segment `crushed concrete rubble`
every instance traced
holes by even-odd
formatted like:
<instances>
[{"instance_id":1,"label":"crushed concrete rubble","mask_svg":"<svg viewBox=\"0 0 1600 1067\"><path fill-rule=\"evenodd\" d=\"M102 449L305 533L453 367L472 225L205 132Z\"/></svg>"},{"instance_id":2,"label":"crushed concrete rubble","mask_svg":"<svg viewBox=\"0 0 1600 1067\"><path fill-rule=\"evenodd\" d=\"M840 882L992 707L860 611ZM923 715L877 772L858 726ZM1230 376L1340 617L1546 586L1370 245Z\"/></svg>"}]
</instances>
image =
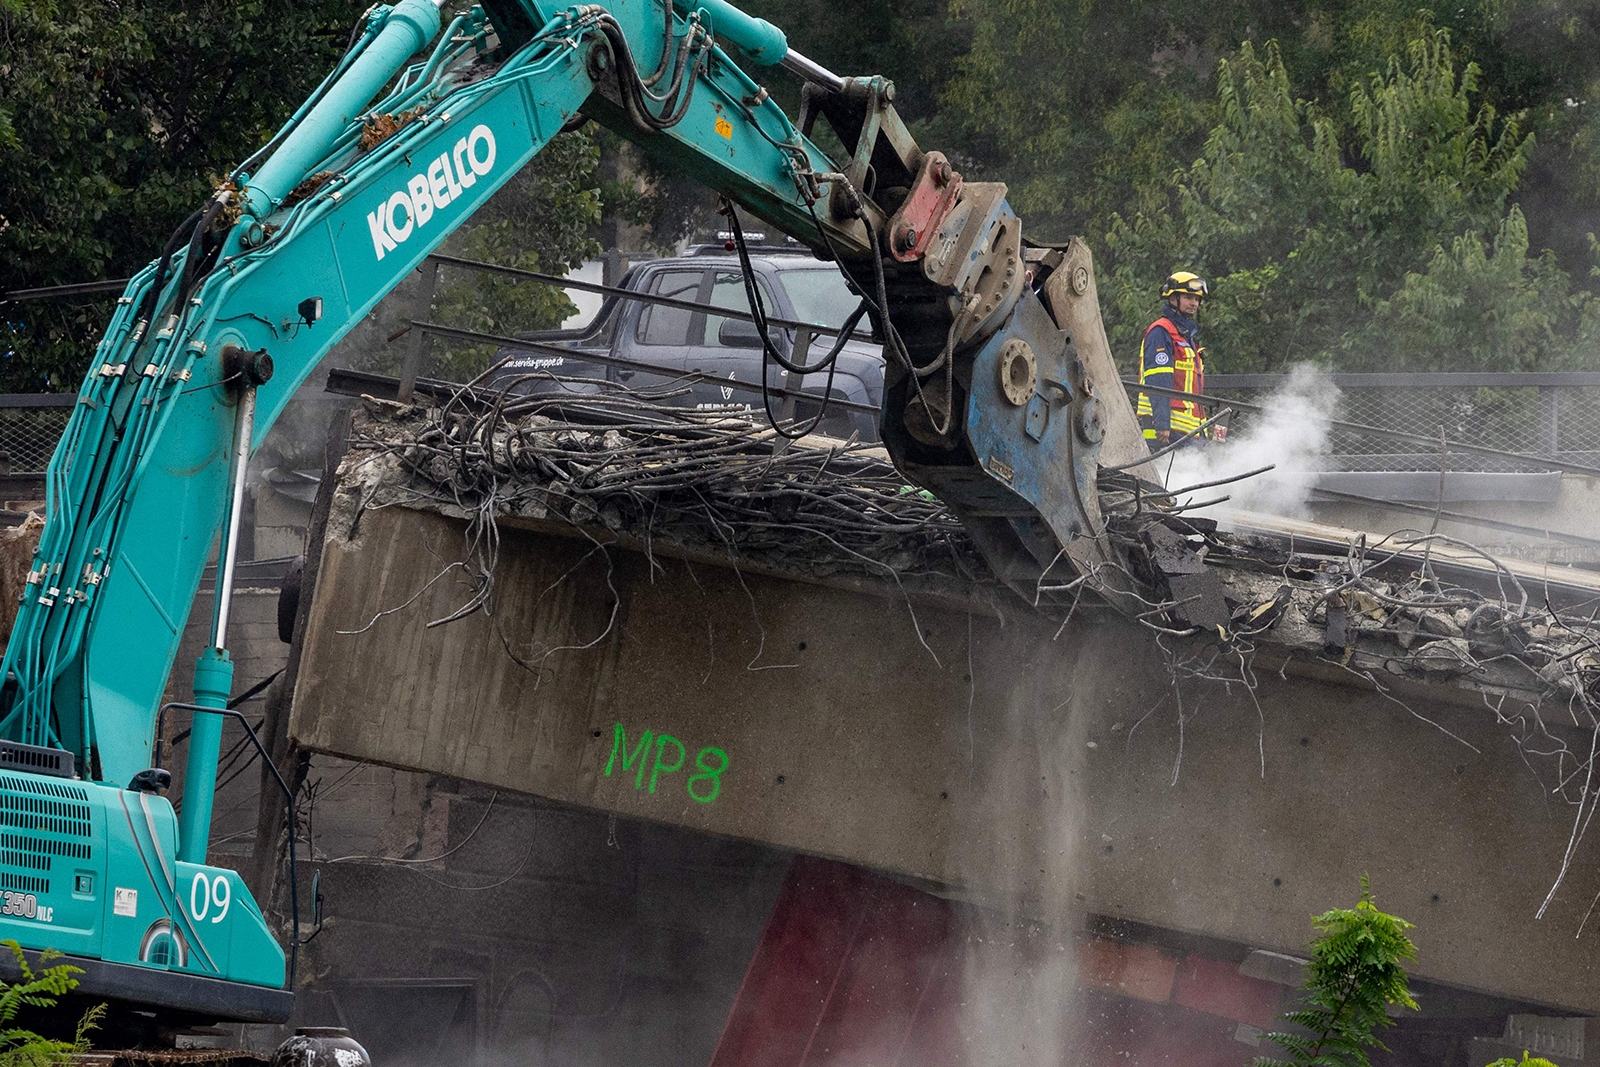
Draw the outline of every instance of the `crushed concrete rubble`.
<instances>
[{"instance_id":1,"label":"crushed concrete rubble","mask_svg":"<svg viewBox=\"0 0 1600 1067\"><path fill-rule=\"evenodd\" d=\"M637 396L515 398L464 391L439 407L426 409L370 400L356 419L330 521L355 524L363 509L397 505L464 519L483 603L489 597L498 524L529 526L621 546L811 581L874 586L889 593L954 599L997 614L1035 609L1065 619L1077 611L1115 606L1173 646L1193 647L1232 661L1271 651L1274 669L1295 656L1383 689L1397 679L1530 705L1558 701L1577 722L1600 687L1600 622L1577 608L1600 600L1600 580L1587 574L1561 598L1462 541L1419 533L1372 540L1352 533L1344 544L1265 533L1224 532L1213 521L1180 515L1126 474L1103 473L1104 532L1126 565L1116 577L1094 572L1061 586L1072 595L1021 600L994 579L952 515L932 496L905 484L878 449L816 439L781 449L770 427L656 404Z\"/></svg>"}]
</instances>

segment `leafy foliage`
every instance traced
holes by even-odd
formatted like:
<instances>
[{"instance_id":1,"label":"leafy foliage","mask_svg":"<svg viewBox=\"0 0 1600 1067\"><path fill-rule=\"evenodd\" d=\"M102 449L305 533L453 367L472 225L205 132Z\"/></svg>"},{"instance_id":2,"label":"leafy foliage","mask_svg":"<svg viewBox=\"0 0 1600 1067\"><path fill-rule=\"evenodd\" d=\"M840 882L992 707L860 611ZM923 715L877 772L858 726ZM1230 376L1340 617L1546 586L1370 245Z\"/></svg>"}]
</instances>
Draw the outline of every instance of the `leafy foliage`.
<instances>
[{"instance_id":1,"label":"leafy foliage","mask_svg":"<svg viewBox=\"0 0 1600 1067\"><path fill-rule=\"evenodd\" d=\"M1005 180L1033 238L1084 235L1100 256L1111 336L1125 358L1155 309L1154 286L1176 266L1199 267L1218 281L1203 320L1213 368L1256 371L1311 357L1352 370L1558 367L1599 331L1589 234L1600 229L1600 0L1310 0L1291 6L1268 0L860 0L745 0L744 6L787 30L795 47L842 74L881 73L896 81L898 106L923 144L949 152L968 179ZM128 274L145 263L221 172L256 146L327 71L364 4L347 0L285 5L256 0L0 0L0 290ZM573 209L549 220L568 250L592 235L580 193L598 187L607 217L640 224L659 251L709 224L707 192L641 158L601 178L575 150L536 183ZM19 354L0 363L0 389L70 387L109 310L109 299L34 303L0 317L0 345ZM463 230L452 247L556 267L570 257L526 240L541 222L506 210L489 231ZM548 322L560 300L548 293L518 310L489 289L449 279L439 313L461 307L475 323ZM777 72L761 75L789 108L798 102L798 83Z\"/></svg>"},{"instance_id":2,"label":"leafy foliage","mask_svg":"<svg viewBox=\"0 0 1600 1067\"><path fill-rule=\"evenodd\" d=\"M559 275L600 250L592 235L602 204L597 171L598 149L588 129L561 134L474 214L473 218L446 241L440 251L466 258ZM380 373L399 374L411 343L408 322L417 317L502 335L558 326L575 308L560 288L443 266L430 313L419 309L419 276L406 278L360 322L330 354L329 363ZM431 337L420 375L458 381L470 380L490 366L495 346L449 342ZM287 431L268 442L283 456L298 452Z\"/></svg>"},{"instance_id":3,"label":"leafy foliage","mask_svg":"<svg viewBox=\"0 0 1600 1067\"><path fill-rule=\"evenodd\" d=\"M1488 106L1475 103L1481 71L1472 63L1458 70L1445 31L1431 31L1409 43L1404 64L1397 58L1352 90L1346 112L1338 117L1294 95L1281 52L1271 41L1259 51L1248 43L1218 66L1221 121L1211 130L1200 158L1180 175L1175 210L1112 220L1113 343L1127 350L1150 315L1152 283L1180 263L1209 276L1215 294L1203 313L1214 366L1229 371L1269 370L1312 357L1350 369L1464 370L1545 368L1562 358L1587 304L1570 294L1570 281L1551 255L1531 254L1526 218L1510 198L1527 167L1534 140Z\"/></svg>"},{"instance_id":4,"label":"leafy foliage","mask_svg":"<svg viewBox=\"0 0 1600 1067\"><path fill-rule=\"evenodd\" d=\"M176 226L210 194L215 180L266 140L331 69L367 3L347 0L284 4L260 0L173 0L161 3L96 0L0 0L0 255L0 291L130 275L150 261ZM451 240L456 254L558 273L595 250L589 233L600 212L592 142L582 135L560 138ZM110 313L114 296L12 305L0 315L0 392L74 388ZM472 276L445 278L437 298L441 316L472 327L502 332L557 323L571 306L558 290ZM455 373L454 353L435 345L445 358L433 371ZM373 347L381 363L390 329ZM464 356L464 367L487 358L478 351Z\"/></svg>"},{"instance_id":5,"label":"leafy foliage","mask_svg":"<svg viewBox=\"0 0 1600 1067\"><path fill-rule=\"evenodd\" d=\"M92 1008L78 1021L73 1041L54 1040L14 1025L22 1007L53 1008L59 997L71 991L79 983L71 975L82 972L80 968L62 964L33 971L18 941L6 940L0 943L11 952L21 972L21 981L14 983L0 983L0 1067L61 1067L89 1050L88 1032L93 1029L104 1012L104 1004ZM45 963L60 957L60 953L46 951L40 955L40 962Z\"/></svg>"},{"instance_id":6,"label":"leafy foliage","mask_svg":"<svg viewBox=\"0 0 1600 1067\"><path fill-rule=\"evenodd\" d=\"M1045 0L951 0L944 35L966 43L949 76L932 84L942 104L928 129L944 147L951 144L988 178L1006 181L1032 233L1053 237L1076 232L1099 244L1115 211L1125 217L1158 209L1172 188L1171 175L1194 159L1216 119L1217 61L1247 43L1278 42L1292 97L1323 101L1340 137L1347 133L1349 96L1432 29L1447 30L1458 51L1482 70L1482 101L1501 114L1520 113L1545 148L1533 162L1540 185L1534 243L1553 242L1569 273L1587 264L1583 227L1593 230L1600 185L1578 175L1583 168L1600 166L1600 123L1588 101L1600 84L1600 54L1589 46L1600 20L1600 6L1588 0L1555 8L1538 0L1311 0L1289 6L1260 0L1217 0L1050 3ZM900 81L920 57L890 54L885 72ZM928 65L942 72L951 63L939 55ZM860 36L881 37L877 27Z\"/></svg>"},{"instance_id":7,"label":"leafy foliage","mask_svg":"<svg viewBox=\"0 0 1600 1067\"><path fill-rule=\"evenodd\" d=\"M811 0L761 0L762 12L789 29L798 47L842 72L875 71L894 77L921 141L950 152L968 178L1005 181L1031 236L1046 239L1082 234L1097 251L1111 339L1126 359L1155 311L1157 282L1177 267L1199 268L1220 283L1202 318L1212 367L1225 371L1271 370L1309 357L1346 369L1549 369L1569 365L1596 328L1588 233L1600 229L1600 150L1600 52L1585 45L1600 24L1600 4L1589 0L1554 9L1538 0L1309 0L1296 6L1241 0L1050 3L1046 0L950 0L887 12L874 5L829 5Z\"/></svg>"},{"instance_id":8,"label":"leafy foliage","mask_svg":"<svg viewBox=\"0 0 1600 1067\"><path fill-rule=\"evenodd\" d=\"M470 223L449 238L443 251L465 258L560 275L602 250L590 234L601 218L600 190L597 185L598 150L591 135L582 130L560 135L479 210ZM562 289L479 272L453 271L442 277L434 305L438 321L500 335L555 327L576 309ZM492 346L475 345L442 349L432 372L453 380L467 380L486 369L493 354Z\"/></svg>"},{"instance_id":9,"label":"leafy foliage","mask_svg":"<svg viewBox=\"0 0 1600 1067\"><path fill-rule=\"evenodd\" d=\"M1488 1064L1487 1067L1557 1067L1559 1066L1546 1059L1535 1057L1530 1058L1529 1053L1525 1050L1520 1061L1510 1057L1505 1057Z\"/></svg>"},{"instance_id":10,"label":"leafy foliage","mask_svg":"<svg viewBox=\"0 0 1600 1067\"><path fill-rule=\"evenodd\" d=\"M337 58L364 5L348 0L283 4L262 0L174 0L158 3L111 3L104 0L7 0L0 14L0 130L0 210L0 289L43 286L130 275L151 259L175 227L211 193L213 181L265 140L322 78ZM0 365L0 389L73 388L111 308L110 299L32 303L8 313L3 342L16 353Z\"/></svg>"},{"instance_id":11,"label":"leafy foliage","mask_svg":"<svg viewBox=\"0 0 1600 1067\"><path fill-rule=\"evenodd\" d=\"M1192 158L1216 112L1204 85L1220 49L1239 41L1245 28L1234 21L1248 9L1258 9L1274 27L1282 20L1268 7L1250 4L1208 5L1206 12L1144 1L1120 6L1115 13L1092 3L1061 4L1045 0L952 0L951 15L971 36L971 44L941 95L942 107L928 132L957 149L953 157L969 176L1007 182L1013 203L1035 236L1056 240L1072 233L1103 234L1113 211L1157 210L1167 202L1169 174L1180 161Z\"/></svg>"},{"instance_id":12,"label":"leafy foliage","mask_svg":"<svg viewBox=\"0 0 1600 1067\"><path fill-rule=\"evenodd\" d=\"M1312 943L1301 1007L1280 1017L1302 1029L1301 1033L1273 1032L1266 1036L1288 1052L1289 1059L1255 1058L1251 1067L1369 1067L1368 1048L1385 1049L1375 1035L1378 1029L1394 1025L1385 1012L1390 1004L1416 1009L1401 961L1415 960L1415 947L1405 933L1414 924L1377 910L1366 875L1361 878L1361 896L1354 909L1333 909L1311 920L1320 934Z\"/></svg>"}]
</instances>

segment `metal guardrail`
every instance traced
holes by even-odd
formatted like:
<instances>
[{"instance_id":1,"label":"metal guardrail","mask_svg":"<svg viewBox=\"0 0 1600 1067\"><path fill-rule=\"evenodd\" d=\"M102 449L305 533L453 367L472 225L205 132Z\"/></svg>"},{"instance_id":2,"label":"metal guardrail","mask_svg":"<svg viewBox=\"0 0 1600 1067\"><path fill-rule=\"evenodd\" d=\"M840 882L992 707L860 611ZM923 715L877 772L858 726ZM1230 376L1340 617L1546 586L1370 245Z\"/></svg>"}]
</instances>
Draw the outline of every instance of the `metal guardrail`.
<instances>
[{"instance_id":1,"label":"metal guardrail","mask_svg":"<svg viewBox=\"0 0 1600 1067\"><path fill-rule=\"evenodd\" d=\"M1331 372L1322 377L1340 390L1375 388L1425 389L1502 388L1540 387L1548 388L1600 386L1600 372L1429 372L1407 373L1351 373ZM1280 388L1290 377L1285 374L1208 374L1207 387L1216 390L1238 389L1255 390Z\"/></svg>"},{"instance_id":2,"label":"metal guardrail","mask_svg":"<svg viewBox=\"0 0 1600 1067\"><path fill-rule=\"evenodd\" d=\"M1445 437L1441 425L1437 451L1423 453L1390 452L1377 458L1389 459L1395 456L1419 457L1427 461L1421 469L1439 473L1456 470L1451 464L1463 455L1480 466L1468 469L1473 473L1501 469L1546 471L1553 468L1600 478L1600 467L1564 458L1530 453L1518 453ZM1301 413L1295 413L1295 426L1276 427L1271 424L1276 412L1271 396L1264 397L1265 403L1218 396L1214 393L1189 393L1123 379L1121 384L1132 398L1144 392L1160 397L1193 399L1206 407L1212 421L1222 420L1231 427L1229 441L1238 441L1242 438L1232 434L1242 423L1248 431L1292 435L1300 423L1312 416ZM1353 423L1329 417L1326 425L1331 431L1413 448L1426 447L1435 443L1426 436L1367 424ZM1351 458L1347 456L1333 456L1324 448L1318 448L1319 459ZM1407 468L1384 467L1379 469L1390 471ZM1351 469L1324 466L1320 469Z\"/></svg>"},{"instance_id":3,"label":"metal guardrail","mask_svg":"<svg viewBox=\"0 0 1600 1067\"><path fill-rule=\"evenodd\" d=\"M1340 421L1412 436L1412 440L1339 426L1332 427L1327 445L1327 465L1333 469L1352 471L1439 471L1442 459L1445 469L1466 472L1513 472L1540 469L1533 456L1572 466L1600 467L1600 372L1475 373L1455 372L1430 374L1329 374L1326 380L1339 391L1329 415ZM1266 410L1236 419L1231 432L1240 432L1272 416L1273 394L1288 383L1287 375L1208 375L1207 392L1223 398L1251 401ZM1497 458L1453 448L1428 448L1414 438L1441 438L1513 455Z\"/></svg>"}]
</instances>

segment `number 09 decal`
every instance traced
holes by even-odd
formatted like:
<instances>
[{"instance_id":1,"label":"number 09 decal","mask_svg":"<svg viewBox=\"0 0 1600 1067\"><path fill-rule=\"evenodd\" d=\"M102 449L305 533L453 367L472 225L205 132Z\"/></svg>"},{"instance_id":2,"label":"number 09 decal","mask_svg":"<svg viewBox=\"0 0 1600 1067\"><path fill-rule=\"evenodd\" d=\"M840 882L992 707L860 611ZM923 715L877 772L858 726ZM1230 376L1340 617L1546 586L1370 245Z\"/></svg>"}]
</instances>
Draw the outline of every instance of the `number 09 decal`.
<instances>
[{"instance_id":1,"label":"number 09 decal","mask_svg":"<svg viewBox=\"0 0 1600 1067\"><path fill-rule=\"evenodd\" d=\"M225 875L219 875L212 879L204 871L196 873L191 884L190 901L190 917L197 922L205 920L209 914L211 923L223 922L231 904L231 884Z\"/></svg>"}]
</instances>

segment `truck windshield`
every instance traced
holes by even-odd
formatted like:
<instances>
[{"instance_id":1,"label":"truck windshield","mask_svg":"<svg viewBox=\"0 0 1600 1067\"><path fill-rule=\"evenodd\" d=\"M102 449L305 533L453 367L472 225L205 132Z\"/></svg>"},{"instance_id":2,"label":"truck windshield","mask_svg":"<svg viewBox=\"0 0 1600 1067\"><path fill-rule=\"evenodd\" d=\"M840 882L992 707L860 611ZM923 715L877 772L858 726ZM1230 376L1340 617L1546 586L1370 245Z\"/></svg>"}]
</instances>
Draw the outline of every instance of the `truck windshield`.
<instances>
[{"instance_id":1,"label":"truck windshield","mask_svg":"<svg viewBox=\"0 0 1600 1067\"><path fill-rule=\"evenodd\" d=\"M836 327L841 326L860 301L851 293L843 276L834 267L782 270L781 277L794 305L796 321Z\"/></svg>"}]
</instances>

